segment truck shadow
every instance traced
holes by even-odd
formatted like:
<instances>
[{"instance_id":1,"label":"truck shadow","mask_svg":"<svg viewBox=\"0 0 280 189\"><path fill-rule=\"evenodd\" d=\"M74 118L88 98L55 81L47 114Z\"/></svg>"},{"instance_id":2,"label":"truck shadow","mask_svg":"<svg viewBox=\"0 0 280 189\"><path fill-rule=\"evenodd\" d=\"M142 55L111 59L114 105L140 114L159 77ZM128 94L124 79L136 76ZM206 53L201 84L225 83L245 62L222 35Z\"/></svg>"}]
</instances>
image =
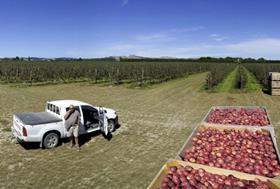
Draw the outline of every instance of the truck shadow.
<instances>
[{"instance_id":1,"label":"truck shadow","mask_svg":"<svg viewBox=\"0 0 280 189\"><path fill-rule=\"evenodd\" d=\"M27 143L28 142L24 143L19 143L25 150L29 150L36 149L40 148L40 143L31 142Z\"/></svg>"},{"instance_id":2,"label":"truck shadow","mask_svg":"<svg viewBox=\"0 0 280 189\"><path fill-rule=\"evenodd\" d=\"M97 131L92 133L86 134L79 136L79 140L80 146L82 146L87 143L93 138L101 134L103 135L103 137L109 141L113 138L113 137L112 133L108 133L107 137L104 133L102 133L101 131ZM117 125L116 126L115 130L119 129L121 125L119 124Z\"/></svg>"},{"instance_id":3,"label":"truck shadow","mask_svg":"<svg viewBox=\"0 0 280 189\"><path fill-rule=\"evenodd\" d=\"M82 146L86 144L87 143L92 140L92 138L96 137L100 135L104 135L102 136L109 141L112 139L112 134L108 134L106 137L102 132L99 131L97 131L92 133L86 134L79 136L79 142L80 146ZM69 139L68 141L70 142Z\"/></svg>"},{"instance_id":4,"label":"truck shadow","mask_svg":"<svg viewBox=\"0 0 280 189\"><path fill-rule=\"evenodd\" d=\"M103 135L104 138L109 141L113 138L113 136L110 132L107 136L105 135L100 131L96 131L91 133L85 134L79 136L79 140L80 146L82 146L90 141L91 139L100 135ZM40 143L33 143L29 142L31 143L18 143L26 150L32 150L39 149L40 147ZM70 142L70 139L68 138L64 139L62 139L57 147L60 146L62 146L62 144L65 144ZM121 125L119 124L117 125L116 126L116 130L120 128Z\"/></svg>"}]
</instances>

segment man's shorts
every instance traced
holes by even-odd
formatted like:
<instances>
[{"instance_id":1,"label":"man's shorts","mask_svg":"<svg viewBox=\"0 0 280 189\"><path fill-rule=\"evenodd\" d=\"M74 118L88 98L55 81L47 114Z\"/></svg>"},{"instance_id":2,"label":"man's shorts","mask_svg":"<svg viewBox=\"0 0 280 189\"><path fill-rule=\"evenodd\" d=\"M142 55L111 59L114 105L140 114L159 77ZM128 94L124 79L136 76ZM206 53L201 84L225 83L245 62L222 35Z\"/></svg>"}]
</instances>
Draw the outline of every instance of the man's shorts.
<instances>
[{"instance_id":1,"label":"man's shorts","mask_svg":"<svg viewBox=\"0 0 280 189\"><path fill-rule=\"evenodd\" d=\"M68 137L75 136L73 137L78 137L79 133L79 129L78 125L74 125L76 126L71 126L68 132Z\"/></svg>"}]
</instances>

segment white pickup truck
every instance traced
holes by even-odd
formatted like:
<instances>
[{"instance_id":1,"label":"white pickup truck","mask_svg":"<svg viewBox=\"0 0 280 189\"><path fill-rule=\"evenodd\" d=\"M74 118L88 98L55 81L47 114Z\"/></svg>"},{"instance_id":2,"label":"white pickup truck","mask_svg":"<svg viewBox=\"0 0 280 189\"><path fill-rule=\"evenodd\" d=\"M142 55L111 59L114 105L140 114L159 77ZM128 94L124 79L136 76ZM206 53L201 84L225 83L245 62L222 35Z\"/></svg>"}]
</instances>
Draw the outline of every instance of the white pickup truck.
<instances>
[{"instance_id":1,"label":"white pickup truck","mask_svg":"<svg viewBox=\"0 0 280 189\"><path fill-rule=\"evenodd\" d=\"M80 112L81 116L81 121L79 129L79 134L84 134L89 133L100 130L102 132L107 135L115 130L118 123L118 117L115 111L111 109L107 108L102 108L93 106L84 102L73 100L59 100L55 101L51 101L46 103L45 112L15 113L13 116L13 125L11 129L13 136L20 142L40 142L40 146L48 149L56 147L59 143L61 138L67 138L67 132L64 123L65 123L64 116L68 110L70 105L74 105L76 109Z\"/></svg>"}]
</instances>

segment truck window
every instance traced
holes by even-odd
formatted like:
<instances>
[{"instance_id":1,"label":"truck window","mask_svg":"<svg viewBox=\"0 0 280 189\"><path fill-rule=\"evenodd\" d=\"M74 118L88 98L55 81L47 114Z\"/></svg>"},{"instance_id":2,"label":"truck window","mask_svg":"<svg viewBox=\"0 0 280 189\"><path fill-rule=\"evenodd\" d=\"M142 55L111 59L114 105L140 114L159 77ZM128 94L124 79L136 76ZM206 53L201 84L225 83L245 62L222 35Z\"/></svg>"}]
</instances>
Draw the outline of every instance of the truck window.
<instances>
[{"instance_id":1,"label":"truck window","mask_svg":"<svg viewBox=\"0 0 280 189\"><path fill-rule=\"evenodd\" d=\"M75 107L75 111L76 109L79 113L80 111L79 106L73 106ZM69 108L68 106L66 109L66 113L69 109Z\"/></svg>"},{"instance_id":2,"label":"truck window","mask_svg":"<svg viewBox=\"0 0 280 189\"><path fill-rule=\"evenodd\" d=\"M51 108L51 104L49 102L47 105L47 109L50 110Z\"/></svg>"},{"instance_id":3,"label":"truck window","mask_svg":"<svg viewBox=\"0 0 280 189\"><path fill-rule=\"evenodd\" d=\"M59 109L56 105L55 112L56 114L60 115Z\"/></svg>"},{"instance_id":4,"label":"truck window","mask_svg":"<svg viewBox=\"0 0 280 189\"><path fill-rule=\"evenodd\" d=\"M59 115L60 115L60 112L59 107L56 106L52 104L48 103L47 105L47 109Z\"/></svg>"}]
</instances>

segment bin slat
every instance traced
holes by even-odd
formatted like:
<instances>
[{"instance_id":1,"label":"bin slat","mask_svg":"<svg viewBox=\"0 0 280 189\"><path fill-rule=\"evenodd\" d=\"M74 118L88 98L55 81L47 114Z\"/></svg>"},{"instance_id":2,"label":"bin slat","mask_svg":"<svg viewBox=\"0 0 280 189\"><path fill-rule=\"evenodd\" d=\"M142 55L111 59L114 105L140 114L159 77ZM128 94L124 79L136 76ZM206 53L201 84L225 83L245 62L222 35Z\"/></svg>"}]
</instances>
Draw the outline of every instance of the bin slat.
<instances>
[{"instance_id":1,"label":"bin slat","mask_svg":"<svg viewBox=\"0 0 280 189\"><path fill-rule=\"evenodd\" d=\"M148 187L148 189L159 189L161 186L162 181L168 172L169 167L174 166L182 165L183 166L190 166L194 168L194 169L198 169L202 168L203 169L207 172L214 174L224 175L229 176L227 175L232 175L240 179L253 180L258 179L262 181L268 182L268 185L273 189L280 189L280 187L279 180L265 177L262 176L249 174L236 171L223 169L221 168L212 167L205 165L198 164L194 163L171 159L166 162L157 174L151 183Z\"/></svg>"}]
</instances>

